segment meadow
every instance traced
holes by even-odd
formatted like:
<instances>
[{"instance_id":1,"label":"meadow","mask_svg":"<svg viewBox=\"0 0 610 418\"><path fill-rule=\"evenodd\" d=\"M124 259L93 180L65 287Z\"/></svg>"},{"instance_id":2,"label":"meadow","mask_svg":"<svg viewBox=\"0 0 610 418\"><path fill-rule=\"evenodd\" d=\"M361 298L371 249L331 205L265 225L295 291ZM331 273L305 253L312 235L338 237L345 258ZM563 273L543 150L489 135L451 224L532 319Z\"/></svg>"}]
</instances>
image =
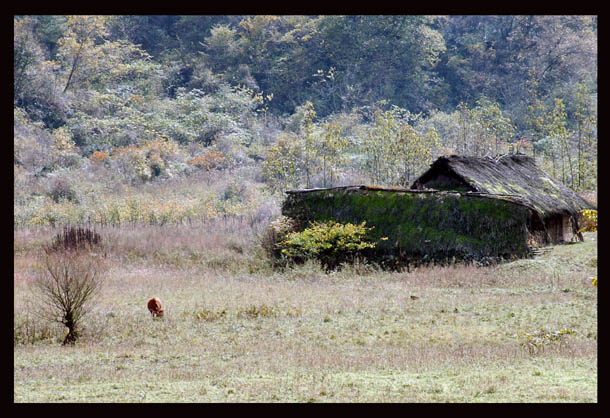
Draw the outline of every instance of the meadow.
<instances>
[{"instance_id":1,"label":"meadow","mask_svg":"<svg viewBox=\"0 0 610 418\"><path fill-rule=\"evenodd\" d=\"M497 402L597 402L597 289L590 280L597 275L597 232L586 233L583 243L546 247L538 256L489 267L466 265L420 267L409 272L386 272L364 264L355 264L327 274L316 261L281 270L273 270L259 244L267 221L234 217L198 225L132 225L96 227L105 244L107 274L103 288L90 314L85 318L82 336L74 346L62 346L63 327L45 323L32 314L33 299L29 284L36 273L41 248L58 230L50 227L14 229L14 403L23 402ZM145 305L152 295L162 299L165 317L153 320Z\"/></svg>"}]
</instances>

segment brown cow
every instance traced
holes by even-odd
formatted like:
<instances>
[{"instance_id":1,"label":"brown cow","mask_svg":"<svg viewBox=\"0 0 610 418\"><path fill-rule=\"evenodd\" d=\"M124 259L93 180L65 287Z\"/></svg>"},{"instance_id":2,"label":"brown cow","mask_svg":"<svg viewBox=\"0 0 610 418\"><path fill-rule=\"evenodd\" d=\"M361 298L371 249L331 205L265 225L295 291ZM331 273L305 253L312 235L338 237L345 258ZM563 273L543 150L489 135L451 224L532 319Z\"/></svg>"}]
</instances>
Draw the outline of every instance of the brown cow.
<instances>
[{"instance_id":1,"label":"brown cow","mask_svg":"<svg viewBox=\"0 0 610 418\"><path fill-rule=\"evenodd\" d=\"M163 317L164 312L162 308L160 299L156 297L154 297L148 301L147 306L153 318L156 316L161 317Z\"/></svg>"}]
</instances>

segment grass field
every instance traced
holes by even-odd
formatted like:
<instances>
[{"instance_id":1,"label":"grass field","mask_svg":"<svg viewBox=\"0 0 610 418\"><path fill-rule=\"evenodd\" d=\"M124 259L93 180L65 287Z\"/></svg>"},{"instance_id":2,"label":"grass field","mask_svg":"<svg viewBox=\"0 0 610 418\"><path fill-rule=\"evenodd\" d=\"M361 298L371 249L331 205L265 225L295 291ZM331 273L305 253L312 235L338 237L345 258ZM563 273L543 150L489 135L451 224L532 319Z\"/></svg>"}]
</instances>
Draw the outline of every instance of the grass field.
<instances>
[{"instance_id":1,"label":"grass field","mask_svg":"<svg viewBox=\"0 0 610 418\"><path fill-rule=\"evenodd\" d=\"M587 233L584 243L548 247L548 251L534 259L520 260L493 267L425 267L409 272L382 272L359 264L326 275L315 262L281 272L271 270L257 246L260 227L238 222L204 227L169 226L163 227L106 228L99 231L107 244L107 280L97 304L85 320L82 338L72 347L60 346L64 331L31 315L32 298L29 288L42 244L50 240L55 230L16 230L14 234L14 402L597 402L597 288L590 283L597 274L597 233ZM152 321L145 302L154 295L163 301L165 317Z\"/></svg>"}]
</instances>

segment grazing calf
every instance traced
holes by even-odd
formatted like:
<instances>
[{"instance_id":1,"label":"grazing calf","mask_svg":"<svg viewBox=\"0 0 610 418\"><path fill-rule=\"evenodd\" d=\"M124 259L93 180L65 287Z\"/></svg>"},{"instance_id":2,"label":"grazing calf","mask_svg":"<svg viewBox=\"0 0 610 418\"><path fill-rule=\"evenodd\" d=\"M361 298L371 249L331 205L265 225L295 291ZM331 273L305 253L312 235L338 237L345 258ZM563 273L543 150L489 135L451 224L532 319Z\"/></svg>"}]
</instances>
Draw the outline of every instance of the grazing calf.
<instances>
[{"instance_id":1,"label":"grazing calf","mask_svg":"<svg viewBox=\"0 0 610 418\"><path fill-rule=\"evenodd\" d=\"M161 317L163 317L164 312L161 306L161 300L156 297L154 297L148 301L147 306L153 318L156 316Z\"/></svg>"}]
</instances>

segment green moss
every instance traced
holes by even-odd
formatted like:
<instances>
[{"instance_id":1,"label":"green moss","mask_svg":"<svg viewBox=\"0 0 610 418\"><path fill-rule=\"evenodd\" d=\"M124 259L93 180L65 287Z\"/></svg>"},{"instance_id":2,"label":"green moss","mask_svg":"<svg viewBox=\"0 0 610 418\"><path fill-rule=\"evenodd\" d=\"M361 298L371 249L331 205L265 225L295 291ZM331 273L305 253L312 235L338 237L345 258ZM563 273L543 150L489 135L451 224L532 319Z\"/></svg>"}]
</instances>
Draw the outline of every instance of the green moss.
<instances>
[{"instance_id":1,"label":"green moss","mask_svg":"<svg viewBox=\"0 0 610 418\"><path fill-rule=\"evenodd\" d=\"M515 254L522 255L527 251L525 223L529 214L526 208L510 201L478 196L463 196L458 193L418 193L394 191L349 189L349 188L288 195L283 207L283 214L298 220L303 229L309 222L334 220L338 222L359 224L363 221L374 228L371 232L371 239L376 241L383 237L389 238L379 243L378 251L387 255L398 253L409 258L439 258L455 256L465 258L501 257Z\"/></svg>"},{"instance_id":2,"label":"green moss","mask_svg":"<svg viewBox=\"0 0 610 418\"><path fill-rule=\"evenodd\" d=\"M488 193L501 194L507 195L505 194L511 194L510 191L502 187L498 184L494 183L483 183L482 185Z\"/></svg>"}]
</instances>

